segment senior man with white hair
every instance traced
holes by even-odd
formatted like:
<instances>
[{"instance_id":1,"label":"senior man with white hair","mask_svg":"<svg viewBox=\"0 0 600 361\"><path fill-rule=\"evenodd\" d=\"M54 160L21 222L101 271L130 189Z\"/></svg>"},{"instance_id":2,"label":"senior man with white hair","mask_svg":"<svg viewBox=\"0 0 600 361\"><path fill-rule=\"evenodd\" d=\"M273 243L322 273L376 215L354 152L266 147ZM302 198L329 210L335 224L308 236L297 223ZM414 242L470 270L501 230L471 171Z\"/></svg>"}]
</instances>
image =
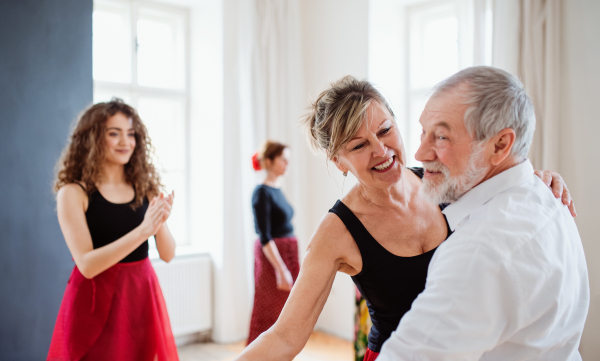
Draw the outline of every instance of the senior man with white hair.
<instances>
[{"instance_id":1,"label":"senior man with white hair","mask_svg":"<svg viewBox=\"0 0 600 361\"><path fill-rule=\"evenodd\" d=\"M436 87L420 119L423 129L421 145L415 157L423 163L425 171L423 190L434 203L453 203L443 211L454 234L439 247L430 264L425 289L413 303L410 311L404 315L396 331L384 345L378 360L581 360L578 349L589 305L589 289L586 263L580 238L574 221L566 207L557 200L539 178L533 175L533 168L527 157L535 127L535 117L532 104L519 80L505 71L490 67L472 67L459 72L445 80Z\"/></svg>"}]
</instances>

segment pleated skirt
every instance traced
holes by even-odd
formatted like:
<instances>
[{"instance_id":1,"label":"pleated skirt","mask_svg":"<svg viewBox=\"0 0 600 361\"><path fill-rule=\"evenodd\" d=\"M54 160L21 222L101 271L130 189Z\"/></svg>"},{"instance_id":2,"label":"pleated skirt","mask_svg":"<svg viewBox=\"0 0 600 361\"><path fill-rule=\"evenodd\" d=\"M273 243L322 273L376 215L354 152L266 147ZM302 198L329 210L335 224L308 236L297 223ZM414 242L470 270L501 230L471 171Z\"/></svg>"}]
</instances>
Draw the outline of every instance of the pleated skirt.
<instances>
[{"instance_id":1,"label":"pleated skirt","mask_svg":"<svg viewBox=\"0 0 600 361\"><path fill-rule=\"evenodd\" d=\"M149 259L127 263L119 263L91 279L86 279L75 266L70 277L57 318L47 359L52 361L81 360L89 361L104 360L123 361L127 360L152 361L178 361L178 356L165 303L157 277Z\"/></svg>"}]
</instances>

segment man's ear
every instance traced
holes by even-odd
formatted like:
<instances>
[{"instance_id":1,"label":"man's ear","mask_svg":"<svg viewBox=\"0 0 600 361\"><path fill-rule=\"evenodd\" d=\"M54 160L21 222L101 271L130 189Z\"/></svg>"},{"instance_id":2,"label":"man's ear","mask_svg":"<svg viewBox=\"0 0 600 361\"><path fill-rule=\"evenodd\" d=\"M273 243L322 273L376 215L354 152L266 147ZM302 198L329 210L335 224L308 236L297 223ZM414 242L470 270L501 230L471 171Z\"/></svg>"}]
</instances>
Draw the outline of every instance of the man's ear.
<instances>
[{"instance_id":1,"label":"man's ear","mask_svg":"<svg viewBox=\"0 0 600 361\"><path fill-rule=\"evenodd\" d=\"M516 138L516 134L514 130L510 128L506 128L501 131L493 138L494 144L494 150L491 157L490 161L493 166L497 165L503 162L511 153Z\"/></svg>"},{"instance_id":2,"label":"man's ear","mask_svg":"<svg viewBox=\"0 0 600 361\"><path fill-rule=\"evenodd\" d=\"M338 169L339 170L343 173L347 173L348 171L348 169L347 168L340 164L339 160L340 159L336 156L332 158L332 160L335 165Z\"/></svg>"}]
</instances>

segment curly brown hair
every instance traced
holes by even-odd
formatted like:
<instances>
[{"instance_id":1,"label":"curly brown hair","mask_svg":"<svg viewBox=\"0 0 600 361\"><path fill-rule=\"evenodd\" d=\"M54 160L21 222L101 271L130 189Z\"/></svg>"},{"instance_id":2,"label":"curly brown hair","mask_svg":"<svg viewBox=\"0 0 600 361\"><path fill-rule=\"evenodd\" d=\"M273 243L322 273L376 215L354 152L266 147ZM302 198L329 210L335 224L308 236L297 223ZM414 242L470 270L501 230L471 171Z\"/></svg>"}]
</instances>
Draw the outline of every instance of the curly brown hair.
<instances>
[{"instance_id":1,"label":"curly brown hair","mask_svg":"<svg viewBox=\"0 0 600 361\"><path fill-rule=\"evenodd\" d=\"M147 130L137 112L134 108L124 103L122 99L114 98L110 101L96 104L83 111L79 118L70 138L70 142L65 148L61 157L57 164L57 177L54 187L55 192L69 183L78 183L83 185L88 195L96 190L96 184L100 179L104 157L106 120L119 112L131 119L135 133L136 145L129 161L125 166L126 181L133 185L135 190L135 199L131 206L135 209L142 204L145 197L150 199L158 194L163 186L160 181L160 177L152 161L153 148Z\"/></svg>"}]
</instances>

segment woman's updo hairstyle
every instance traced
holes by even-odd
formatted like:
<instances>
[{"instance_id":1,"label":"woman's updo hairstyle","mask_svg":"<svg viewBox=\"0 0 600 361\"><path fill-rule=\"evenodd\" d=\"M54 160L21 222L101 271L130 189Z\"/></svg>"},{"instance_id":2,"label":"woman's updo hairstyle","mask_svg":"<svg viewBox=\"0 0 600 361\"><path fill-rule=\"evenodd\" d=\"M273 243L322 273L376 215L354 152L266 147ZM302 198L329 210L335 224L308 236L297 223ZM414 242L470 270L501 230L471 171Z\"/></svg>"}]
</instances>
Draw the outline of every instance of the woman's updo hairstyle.
<instances>
[{"instance_id":1,"label":"woman's updo hairstyle","mask_svg":"<svg viewBox=\"0 0 600 361\"><path fill-rule=\"evenodd\" d=\"M383 96L369 81L359 80L352 76L346 76L331 84L330 88L321 93L318 98L311 106L310 112L303 121L307 129L310 144L315 151L324 150L330 160L337 155L338 151L354 138L365 118L367 109L373 101L377 101L388 110L394 118L394 113Z\"/></svg>"},{"instance_id":2,"label":"woman's updo hairstyle","mask_svg":"<svg viewBox=\"0 0 600 361\"><path fill-rule=\"evenodd\" d=\"M262 145L259 149L257 153L252 157L253 167L256 171L264 169L266 159L273 161L279 156L283 154L284 149L288 148L288 146L284 144L275 141L267 140Z\"/></svg>"}]
</instances>

